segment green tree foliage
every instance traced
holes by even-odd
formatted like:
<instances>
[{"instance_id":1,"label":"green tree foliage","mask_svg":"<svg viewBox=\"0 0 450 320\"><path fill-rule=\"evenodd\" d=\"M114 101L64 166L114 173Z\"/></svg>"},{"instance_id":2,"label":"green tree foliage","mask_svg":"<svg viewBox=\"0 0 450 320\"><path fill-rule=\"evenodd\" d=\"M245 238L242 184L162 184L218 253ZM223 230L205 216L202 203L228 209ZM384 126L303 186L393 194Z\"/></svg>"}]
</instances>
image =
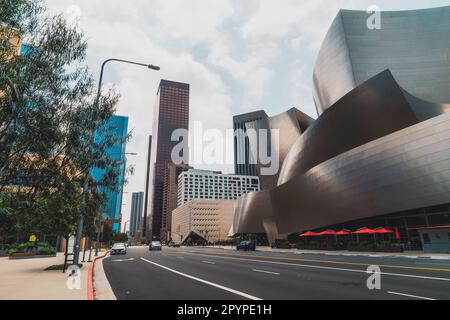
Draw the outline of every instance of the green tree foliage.
<instances>
[{"instance_id":1,"label":"green tree foliage","mask_svg":"<svg viewBox=\"0 0 450 320\"><path fill-rule=\"evenodd\" d=\"M41 232L67 235L73 233L80 215L84 215L86 220L85 232L92 235L94 222L105 197L99 190L117 190L120 171L124 164L111 158L107 153L108 148L118 142L114 136L105 134L106 139L99 141L93 138L93 132L101 133L110 132L114 129L105 125L114 113L119 96L111 90L102 94L97 101L94 79L85 65L87 45L84 35L77 26L68 24L62 15L49 16L42 1L34 0L0 0L0 240L20 234ZM86 195L87 203L83 203L83 183L92 167L105 169L103 181L90 181L90 187ZM16 47L12 40L18 37L29 46L25 53L16 54Z\"/></svg>"},{"instance_id":2,"label":"green tree foliage","mask_svg":"<svg viewBox=\"0 0 450 320\"><path fill-rule=\"evenodd\" d=\"M125 233L116 233L113 238L114 242L121 243L127 242L128 240L128 235Z\"/></svg>"}]
</instances>

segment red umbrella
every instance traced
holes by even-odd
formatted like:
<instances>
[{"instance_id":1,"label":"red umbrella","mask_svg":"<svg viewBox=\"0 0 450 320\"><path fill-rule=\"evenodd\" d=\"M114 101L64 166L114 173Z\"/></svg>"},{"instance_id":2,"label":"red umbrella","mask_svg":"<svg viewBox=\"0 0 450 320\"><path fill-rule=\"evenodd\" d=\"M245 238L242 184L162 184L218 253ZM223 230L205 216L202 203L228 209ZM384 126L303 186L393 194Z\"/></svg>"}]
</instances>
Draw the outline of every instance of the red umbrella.
<instances>
[{"instance_id":1,"label":"red umbrella","mask_svg":"<svg viewBox=\"0 0 450 320\"><path fill-rule=\"evenodd\" d=\"M377 233L376 230L371 229L367 228L363 228L354 232L351 233L355 234L373 234Z\"/></svg>"},{"instance_id":2,"label":"red umbrella","mask_svg":"<svg viewBox=\"0 0 450 320\"><path fill-rule=\"evenodd\" d=\"M336 232L332 230L328 230L321 232L318 234L319 236L328 235L336 235Z\"/></svg>"},{"instance_id":3,"label":"red umbrella","mask_svg":"<svg viewBox=\"0 0 450 320\"><path fill-rule=\"evenodd\" d=\"M308 237L319 236L319 234L311 231L307 231L309 232L306 232L300 235L300 237Z\"/></svg>"},{"instance_id":4,"label":"red umbrella","mask_svg":"<svg viewBox=\"0 0 450 320\"><path fill-rule=\"evenodd\" d=\"M401 237L397 226L395 229L395 237L398 241L399 239L400 241Z\"/></svg>"},{"instance_id":5,"label":"red umbrella","mask_svg":"<svg viewBox=\"0 0 450 320\"><path fill-rule=\"evenodd\" d=\"M394 231L387 229L383 227L384 228L379 228L374 230L376 234L389 234L394 233Z\"/></svg>"},{"instance_id":6,"label":"red umbrella","mask_svg":"<svg viewBox=\"0 0 450 320\"><path fill-rule=\"evenodd\" d=\"M341 231L334 233L337 235L349 235L352 233L349 231L345 230L341 230Z\"/></svg>"}]
</instances>

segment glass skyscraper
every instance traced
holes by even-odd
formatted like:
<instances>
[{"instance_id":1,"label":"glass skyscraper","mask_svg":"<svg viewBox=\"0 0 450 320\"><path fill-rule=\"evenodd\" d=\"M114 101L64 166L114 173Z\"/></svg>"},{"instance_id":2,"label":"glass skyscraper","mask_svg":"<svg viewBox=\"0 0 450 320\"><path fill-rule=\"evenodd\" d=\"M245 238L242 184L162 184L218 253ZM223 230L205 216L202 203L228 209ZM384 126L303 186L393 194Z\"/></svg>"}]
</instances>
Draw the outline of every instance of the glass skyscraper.
<instances>
[{"instance_id":1,"label":"glass skyscraper","mask_svg":"<svg viewBox=\"0 0 450 320\"><path fill-rule=\"evenodd\" d=\"M113 135L120 138L117 143L107 150L108 153L114 161L122 161L123 163L120 169L120 174L118 182L120 187L120 191L114 192L110 189L105 190L106 194L106 202L102 208L101 212L103 219L109 220L112 224L114 232L120 232L120 225L122 205L123 189L123 185L125 178L125 170L126 164L125 164L126 138L128 130L128 117L120 116L114 116L105 124L105 128L109 128L109 130L101 130L101 132L96 132L94 136L97 141L102 141L108 135ZM91 175L94 179L99 180L103 177L104 169L95 168L91 171Z\"/></svg>"}]
</instances>

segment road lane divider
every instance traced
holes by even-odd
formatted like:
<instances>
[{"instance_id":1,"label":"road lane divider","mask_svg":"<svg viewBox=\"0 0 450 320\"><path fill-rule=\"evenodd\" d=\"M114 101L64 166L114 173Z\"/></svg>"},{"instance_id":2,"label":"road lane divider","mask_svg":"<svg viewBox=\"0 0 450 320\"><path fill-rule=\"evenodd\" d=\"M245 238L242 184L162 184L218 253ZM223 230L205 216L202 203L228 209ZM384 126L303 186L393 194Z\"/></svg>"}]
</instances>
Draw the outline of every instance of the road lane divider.
<instances>
[{"instance_id":1,"label":"road lane divider","mask_svg":"<svg viewBox=\"0 0 450 320\"><path fill-rule=\"evenodd\" d=\"M268 259L284 261L288 261L309 262L315 263L343 265L360 266L368 267L370 265L374 263L364 263L350 262L330 260L304 259L283 257L269 256L255 255L251 255L253 260L267 261L263 259ZM450 272L450 268L441 268L419 267L409 266L391 265L381 264L375 263L377 265L380 267L398 269L405 269L421 271L427 271ZM243 254L216 253L206 254L199 253L194 251L188 251L183 253L195 254L204 256L225 257L245 257ZM250 254L245 256L250 258Z\"/></svg>"},{"instance_id":2,"label":"road lane divider","mask_svg":"<svg viewBox=\"0 0 450 320\"><path fill-rule=\"evenodd\" d=\"M202 261L203 263L215 265L216 263L215 262L207 261Z\"/></svg>"},{"instance_id":3,"label":"road lane divider","mask_svg":"<svg viewBox=\"0 0 450 320\"><path fill-rule=\"evenodd\" d=\"M167 267L157 263L153 262L141 257L141 260L148 263L158 267L179 275L204 284L220 289L243 297L250 300L261 300L263 299L248 294L234 289L217 284L197 277L193 276L187 274Z\"/></svg>"},{"instance_id":4,"label":"road lane divider","mask_svg":"<svg viewBox=\"0 0 450 320\"><path fill-rule=\"evenodd\" d=\"M396 292L388 291L389 294L401 296L413 298L417 299L426 300L430 300L434 301L438 299L436 299L425 297L413 295L401 293Z\"/></svg>"},{"instance_id":5,"label":"road lane divider","mask_svg":"<svg viewBox=\"0 0 450 320\"><path fill-rule=\"evenodd\" d=\"M256 272L269 274L274 275L278 275L279 277L280 273L268 271L256 269L252 269L252 271Z\"/></svg>"},{"instance_id":6,"label":"road lane divider","mask_svg":"<svg viewBox=\"0 0 450 320\"><path fill-rule=\"evenodd\" d=\"M362 273L367 274L367 270L353 269L341 268L335 267L321 266L305 264L292 263L284 262L273 261L258 259L253 259L232 257L216 255L213 255L217 258L236 260L255 262L270 264L274 264L292 266L302 268L306 268L317 269L338 271L349 272ZM430 280L443 281L450 282L450 278L445 278L426 276L415 275L386 272L382 272L379 274L383 275L392 276L403 277L421 279ZM207 256L209 255L189 252L188 254L198 255L203 256ZM362 264L367 267L369 264Z\"/></svg>"}]
</instances>

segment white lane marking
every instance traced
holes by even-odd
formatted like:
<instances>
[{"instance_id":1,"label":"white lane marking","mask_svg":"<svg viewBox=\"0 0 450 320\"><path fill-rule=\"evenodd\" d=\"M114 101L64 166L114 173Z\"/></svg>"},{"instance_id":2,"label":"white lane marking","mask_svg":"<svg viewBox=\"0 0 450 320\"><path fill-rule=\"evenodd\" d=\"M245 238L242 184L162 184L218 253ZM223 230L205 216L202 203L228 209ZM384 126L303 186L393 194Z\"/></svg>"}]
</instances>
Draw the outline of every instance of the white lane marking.
<instances>
[{"instance_id":1,"label":"white lane marking","mask_svg":"<svg viewBox=\"0 0 450 320\"><path fill-rule=\"evenodd\" d=\"M133 261L134 259L135 258L130 258L128 259L120 259L112 260L110 261L116 262L120 262Z\"/></svg>"},{"instance_id":2,"label":"white lane marking","mask_svg":"<svg viewBox=\"0 0 450 320\"><path fill-rule=\"evenodd\" d=\"M436 299L424 297L413 295L401 293L389 291L387 292L390 294L402 296L413 298L425 300L432 300L432 301L436 300Z\"/></svg>"},{"instance_id":3,"label":"white lane marking","mask_svg":"<svg viewBox=\"0 0 450 320\"><path fill-rule=\"evenodd\" d=\"M275 275L280 275L280 273L267 271L264 270L252 269L252 271L261 273L265 273Z\"/></svg>"},{"instance_id":4,"label":"white lane marking","mask_svg":"<svg viewBox=\"0 0 450 320\"><path fill-rule=\"evenodd\" d=\"M240 260L254 262L272 264L284 265L307 268L320 269L339 271L353 272L360 273L367 273L367 270L362 270L341 268L320 266L314 265L310 265L290 263L270 261L252 259L238 258L232 257L214 256L215 258L219 258L236 260ZM416 278L428 280L445 281L450 282L450 278L442 278L436 277L422 276L407 274L392 273L386 272L381 272L381 275L395 276L399 277L403 277ZM203 254L193 253L184 253L186 254L208 256Z\"/></svg>"},{"instance_id":5,"label":"white lane marking","mask_svg":"<svg viewBox=\"0 0 450 320\"><path fill-rule=\"evenodd\" d=\"M215 265L217 263L213 262L207 261L202 261L203 263Z\"/></svg>"},{"instance_id":6,"label":"white lane marking","mask_svg":"<svg viewBox=\"0 0 450 320\"><path fill-rule=\"evenodd\" d=\"M229 288L215 283L198 278L181 272L175 270L153 262L141 257L141 260L164 269L168 271L172 272L190 279L206 284L220 289L237 295L241 296L250 300L262 300L262 299L245 293L240 291Z\"/></svg>"}]
</instances>

